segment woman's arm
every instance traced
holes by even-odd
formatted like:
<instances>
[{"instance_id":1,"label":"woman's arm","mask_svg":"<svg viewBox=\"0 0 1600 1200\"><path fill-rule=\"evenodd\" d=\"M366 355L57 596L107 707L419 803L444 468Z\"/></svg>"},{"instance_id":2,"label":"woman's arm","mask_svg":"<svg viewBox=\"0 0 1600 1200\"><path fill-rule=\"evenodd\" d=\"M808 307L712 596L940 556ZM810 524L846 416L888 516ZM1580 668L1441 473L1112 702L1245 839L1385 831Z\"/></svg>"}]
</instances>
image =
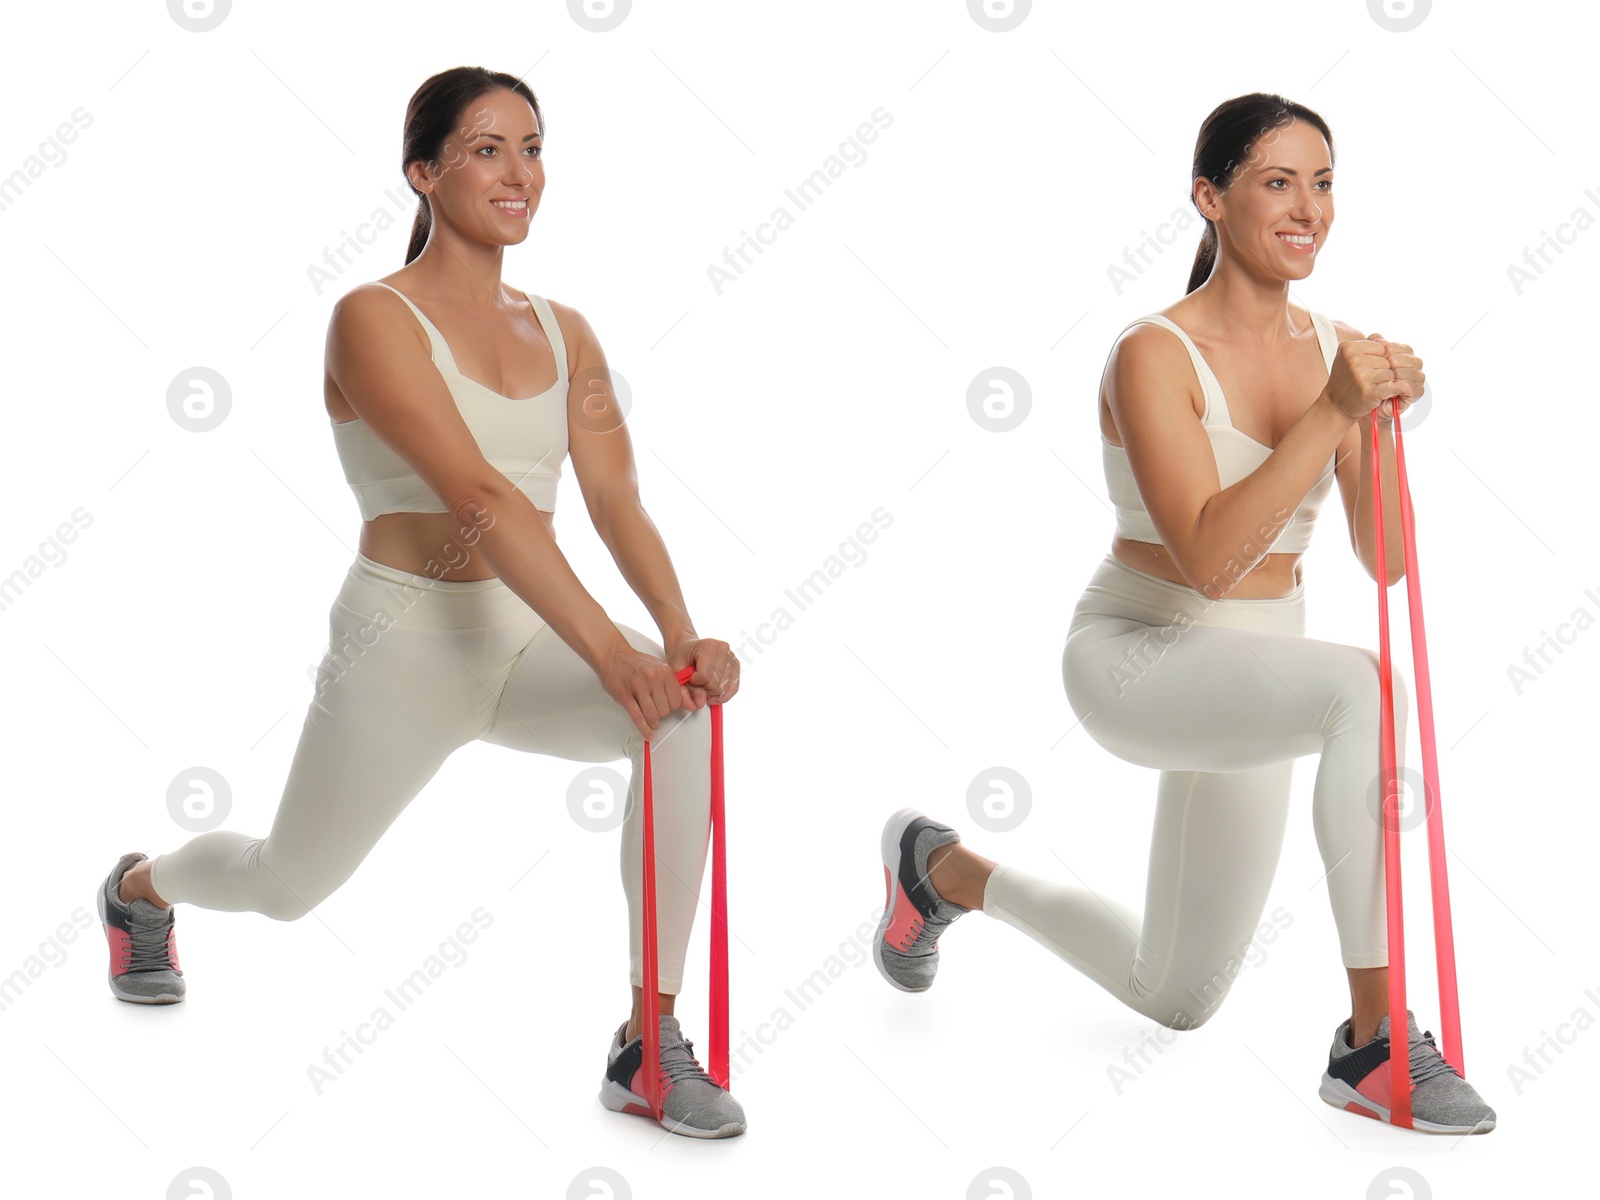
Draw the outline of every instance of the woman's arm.
<instances>
[{"instance_id":1,"label":"woman's arm","mask_svg":"<svg viewBox=\"0 0 1600 1200\"><path fill-rule=\"evenodd\" d=\"M1346 514L1352 549L1370 577L1377 580L1374 506L1374 480L1370 417L1353 423L1340 444L1336 456L1335 472ZM1386 586L1391 586L1405 575L1398 479L1395 465L1392 421L1385 419L1379 414L1379 474L1383 483L1384 534L1386 563ZM1334 325L1340 341L1364 340L1365 335L1350 325L1335 320Z\"/></svg>"},{"instance_id":2,"label":"woman's arm","mask_svg":"<svg viewBox=\"0 0 1600 1200\"><path fill-rule=\"evenodd\" d=\"M1223 489L1213 446L1196 410L1200 383L1181 339L1162 327L1142 323L1122 335L1109 360L1103 387L1138 490L1156 530L1187 584L1211 600L1221 600L1270 550L1352 423L1322 392L1259 468Z\"/></svg>"},{"instance_id":3,"label":"woman's arm","mask_svg":"<svg viewBox=\"0 0 1600 1200\"><path fill-rule=\"evenodd\" d=\"M659 628L669 661L676 668L689 664L692 647L699 641L663 538L641 503L631 438L614 393L605 356L589 323L576 309L552 302L574 356L568 405L569 455L593 526L611 554L625 580L646 607Z\"/></svg>"}]
</instances>

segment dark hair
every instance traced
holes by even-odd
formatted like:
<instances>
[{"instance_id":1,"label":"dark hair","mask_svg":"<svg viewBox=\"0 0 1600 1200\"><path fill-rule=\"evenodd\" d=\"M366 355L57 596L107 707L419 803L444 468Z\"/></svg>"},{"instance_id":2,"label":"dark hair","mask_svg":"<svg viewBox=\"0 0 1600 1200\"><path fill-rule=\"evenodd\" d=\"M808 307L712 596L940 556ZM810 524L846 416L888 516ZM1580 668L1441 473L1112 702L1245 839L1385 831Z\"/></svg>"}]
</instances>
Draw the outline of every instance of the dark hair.
<instances>
[{"instance_id":1,"label":"dark hair","mask_svg":"<svg viewBox=\"0 0 1600 1200\"><path fill-rule=\"evenodd\" d=\"M1325 121L1315 111L1276 94L1258 92L1229 99L1215 108L1202 124L1195 148L1191 176L1190 200L1198 210L1193 184L1203 176L1224 192L1250 163L1256 142L1263 134L1299 119L1316 127L1328 143L1331 165L1334 157L1333 138ZM1208 217L1185 293L1194 291L1207 280L1215 263L1218 241L1214 223Z\"/></svg>"},{"instance_id":2,"label":"dark hair","mask_svg":"<svg viewBox=\"0 0 1600 1200\"><path fill-rule=\"evenodd\" d=\"M545 124L536 96L526 83L513 75L484 68L461 66L433 75L418 88L408 103L403 136L402 173L412 161L438 162L443 154L446 139L457 130L465 111L472 102L494 90L509 89L524 97L533 108L539 132L545 133ZM407 175L407 182L419 200L405 262L409 263L420 254L428 239L432 220L428 197L414 186Z\"/></svg>"}]
</instances>

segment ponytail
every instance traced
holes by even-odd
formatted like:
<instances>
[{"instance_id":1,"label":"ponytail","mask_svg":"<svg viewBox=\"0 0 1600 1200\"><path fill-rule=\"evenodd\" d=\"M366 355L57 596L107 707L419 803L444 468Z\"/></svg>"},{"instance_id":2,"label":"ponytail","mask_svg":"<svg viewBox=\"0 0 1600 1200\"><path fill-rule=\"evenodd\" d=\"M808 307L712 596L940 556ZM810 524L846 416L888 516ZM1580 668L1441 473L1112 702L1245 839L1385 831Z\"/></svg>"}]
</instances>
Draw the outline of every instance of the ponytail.
<instances>
[{"instance_id":1,"label":"ponytail","mask_svg":"<svg viewBox=\"0 0 1600 1200\"><path fill-rule=\"evenodd\" d=\"M1209 218L1205 218L1205 225L1185 292L1187 295L1195 290L1209 278L1216 261L1218 238L1214 222Z\"/></svg>"},{"instance_id":2,"label":"ponytail","mask_svg":"<svg viewBox=\"0 0 1600 1200\"><path fill-rule=\"evenodd\" d=\"M407 264L416 259L426 245L431 229L431 210L426 195L420 195L417 212L414 219L408 248L405 260Z\"/></svg>"}]
</instances>

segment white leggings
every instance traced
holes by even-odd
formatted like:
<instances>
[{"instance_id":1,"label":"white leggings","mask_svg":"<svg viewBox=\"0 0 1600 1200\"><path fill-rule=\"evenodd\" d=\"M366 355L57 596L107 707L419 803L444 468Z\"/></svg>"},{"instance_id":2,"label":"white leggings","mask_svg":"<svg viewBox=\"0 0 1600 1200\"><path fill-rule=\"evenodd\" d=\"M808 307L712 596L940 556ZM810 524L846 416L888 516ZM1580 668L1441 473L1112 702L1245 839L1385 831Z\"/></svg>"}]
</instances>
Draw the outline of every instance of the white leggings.
<instances>
[{"instance_id":1,"label":"white leggings","mask_svg":"<svg viewBox=\"0 0 1600 1200\"><path fill-rule=\"evenodd\" d=\"M592 669L502 580L437 581L358 556L330 610L330 638L272 830L265 839L223 829L204 833L152 860L151 884L164 901L230 911L255 911L285 922L303 916L347 881L381 836L455 749L475 739L570 760L601 763L628 757L633 766L621 841L621 872L629 911L631 983L643 986L642 831L643 740L626 712L603 689ZM685 955L698 902L709 838L710 710L677 709L662 720L651 737L660 990L675 994L681 989ZM662 645L626 626L618 626L632 647L664 658Z\"/></svg>"},{"instance_id":2,"label":"white leggings","mask_svg":"<svg viewBox=\"0 0 1600 1200\"><path fill-rule=\"evenodd\" d=\"M1024 931L1136 1011L1171 1028L1195 1028L1220 1006L1256 932L1279 858L1286 825L1293 759L1319 753L1311 814L1345 967L1366 968L1387 965L1382 830L1378 816L1379 694L1375 651L1305 637L1304 583L1282 598L1209 600L1194 590L1130 568L1108 553L1095 571L1074 612L1061 661L1069 704L1093 740L1128 762L1160 770L1143 919L1113 899L1001 865L986 884L983 911ZM1393 668L1397 770L1402 772L1409 691L1398 665Z\"/></svg>"}]
</instances>

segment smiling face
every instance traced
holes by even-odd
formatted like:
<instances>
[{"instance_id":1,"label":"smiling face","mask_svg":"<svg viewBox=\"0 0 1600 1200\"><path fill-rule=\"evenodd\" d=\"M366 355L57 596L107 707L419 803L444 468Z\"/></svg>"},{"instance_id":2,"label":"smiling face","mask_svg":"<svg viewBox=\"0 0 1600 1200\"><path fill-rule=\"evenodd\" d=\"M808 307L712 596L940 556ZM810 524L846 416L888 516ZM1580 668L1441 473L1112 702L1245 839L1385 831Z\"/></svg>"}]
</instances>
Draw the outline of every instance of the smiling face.
<instances>
[{"instance_id":1,"label":"smiling face","mask_svg":"<svg viewBox=\"0 0 1600 1200\"><path fill-rule=\"evenodd\" d=\"M1334 214L1332 171L1328 144L1316 126L1297 120L1261 135L1251 149L1243 167L1226 191L1219 191L1206 179L1195 180L1195 197L1202 213L1216 222L1221 254L1232 256L1256 274L1288 281L1308 277L1330 229Z\"/></svg>"},{"instance_id":2,"label":"smiling face","mask_svg":"<svg viewBox=\"0 0 1600 1200\"><path fill-rule=\"evenodd\" d=\"M541 135L532 105L521 95L508 89L495 89L468 104L441 151L440 161L432 165L416 161L406 168L416 188L430 195L435 219L444 221L472 240L501 245L523 242L545 185Z\"/></svg>"}]
</instances>

